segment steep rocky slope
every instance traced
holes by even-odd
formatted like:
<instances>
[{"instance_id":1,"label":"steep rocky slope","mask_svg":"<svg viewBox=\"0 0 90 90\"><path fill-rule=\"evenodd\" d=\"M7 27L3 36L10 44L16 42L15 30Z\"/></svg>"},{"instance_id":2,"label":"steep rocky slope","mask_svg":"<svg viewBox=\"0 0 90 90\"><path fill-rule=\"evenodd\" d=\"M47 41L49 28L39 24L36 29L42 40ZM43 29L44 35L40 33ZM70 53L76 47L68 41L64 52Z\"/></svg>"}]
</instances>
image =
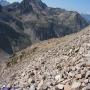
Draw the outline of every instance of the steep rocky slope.
<instances>
[{"instance_id":1,"label":"steep rocky slope","mask_svg":"<svg viewBox=\"0 0 90 90\"><path fill-rule=\"evenodd\" d=\"M8 25L8 24L5 24L6 23L0 22L0 26L1 28L0 28L0 42L2 43L0 44L0 48L7 52L7 53L12 54L14 51L15 50L17 51L20 50L20 48L24 48L25 46L24 44L28 44L29 45L28 41L29 42L29 40L25 40L25 37L27 37L27 39L29 38L27 36L23 35L23 33L22 34L18 32L16 32L13 28ZM23 44L23 43L25 43ZM15 49L15 48L17 48Z\"/></svg>"},{"instance_id":2,"label":"steep rocky slope","mask_svg":"<svg viewBox=\"0 0 90 90\"><path fill-rule=\"evenodd\" d=\"M88 25L86 21L81 16L76 12L70 12L60 9L50 8L45 5L41 0L22 0L24 1L20 4L19 9L21 16L22 14L22 18L24 25L25 29L25 33L29 34L31 37L32 42L34 42L40 40L45 40L56 37L60 37L68 34L76 32Z\"/></svg>"},{"instance_id":3,"label":"steep rocky slope","mask_svg":"<svg viewBox=\"0 0 90 90\"><path fill-rule=\"evenodd\" d=\"M88 22L90 23L90 15L88 14L82 14L82 15L87 21Z\"/></svg>"},{"instance_id":4,"label":"steep rocky slope","mask_svg":"<svg viewBox=\"0 0 90 90\"><path fill-rule=\"evenodd\" d=\"M10 54L11 54L16 51L21 50L21 49L27 47L25 46L31 45L31 42L29 36L25 34L22 30L24 30L22 28L22 24L21 27L19 25L22 23L16 18L14 18L14 16L9 14L9 13L3 10L3 8L1 8L0 15L0 49L1 49Z\"/></svg>"},{"instance_id":5,"label":"steep rocky slope","mask_svg":"<svg viewBox=\"0 0 90 90\"><path fill-rule=\"evenodd\" d=\"M10 53L17 51L17 49L20 50L19 48L24 48L30 45L32 44L30 43L40 42L38 41L46 40L52 38L65 36L65 35L80 31L80 30L88 25L88 23L82 18L80 14L76 12L68 11L62 9L56 8L50 8L46 5L40 0L24 0L20 3L14 3L7 6L3 7L0 6L0 23L5 24L4 28L5 33L8 32L7 28L8 28L12 29L10 31L14 33L9 33L16 37L12 37L5 34L5 36L1 37L0 42L1 43L8 43L8 45L5 44L5 48L7 48L8 49ZM0 32L2 32L2 25L0 25ZM6 29L6 24L8 24L8 26ZM11 44L14 42L16 44ZM3 40L3 41L1 40L2 38ZM1 48L3 49L4 48L0 47ZM6 50L6 49L3 50L7 51ZM16 35L17 32L17 37ZM23 33L23 37L22 35ZM8 39L9 37L9 41Z\"/></svg>"},{"instance_id":6,"label":"steep rocky slope","mask_svg":"<svg viewBox=\"0 0 90 90\"><path fill-rule=\"evenodd\" d=\"M19 52L10 58L10 61L3 65L1 65L0 81L0 85L4 84L14 86L16 87L23 88L23 90L35 90L35 86L37 89L38 90L90 90L90 50L90 26L77 33L70 35L68 35L62 38L58 39L51 39L47 41L43 41L39 43L35 44L30 47ZM20 88L19 90L21 90Z\"/></svg>"}]
</instances>

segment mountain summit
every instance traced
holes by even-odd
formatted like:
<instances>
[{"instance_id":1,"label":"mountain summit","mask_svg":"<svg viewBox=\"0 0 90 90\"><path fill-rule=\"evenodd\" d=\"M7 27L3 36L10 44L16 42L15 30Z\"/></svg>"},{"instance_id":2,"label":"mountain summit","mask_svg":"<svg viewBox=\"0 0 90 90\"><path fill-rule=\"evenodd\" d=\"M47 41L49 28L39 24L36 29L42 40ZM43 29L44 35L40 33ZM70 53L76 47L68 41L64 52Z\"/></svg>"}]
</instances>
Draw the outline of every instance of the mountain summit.
<instances>
[{"instance_id":1,"label":"mountain summit","mask_svg":"<svg viewBox=\"0 0 90 90\"><path fill-rule=\"evenodd\" d=\"M21 4L21 8L23 13L27 13L32 12L36 13L37 12L38 13L46 9L48 7L40 0L23 0Z\"/></svg>"}]
</instances>

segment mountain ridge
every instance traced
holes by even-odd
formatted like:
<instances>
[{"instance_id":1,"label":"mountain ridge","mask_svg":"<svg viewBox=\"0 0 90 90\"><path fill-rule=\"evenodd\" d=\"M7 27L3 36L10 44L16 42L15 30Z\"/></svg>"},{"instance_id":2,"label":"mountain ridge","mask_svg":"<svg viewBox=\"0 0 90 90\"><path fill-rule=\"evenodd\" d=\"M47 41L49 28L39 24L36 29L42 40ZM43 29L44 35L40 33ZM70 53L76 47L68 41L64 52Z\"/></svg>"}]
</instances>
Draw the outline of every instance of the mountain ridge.
<instances>
[{"instance_id":1,"label":"mountain ridge","mask_svg":"<svg viewBox=\"0 0 90 90\"><path fill-rule=\"evenodd\" d=\"M15 36L15 40L10 37L9 37L8 41L10 42L8 49L10 47L14 47L10 49L14 52L18 50L16 49L17 47L19 52L19 46L24 46L25 49L27 46L40 41L46 40L52 38L61 37L66 35L69 34L77 32L88 25L88 23L86 21L79 13L71 11L67 11L62 9L52 8L50 8L46 5L40 0L24 0L20 3L13 3L7 6L3 7L1 7L0 16L0 21L2 21L7 24L9 28L12 27L12 31L18 32L22 37L20 37L19 42ZM26 44L21 43L23 40L25 43ZM15 45L12 44L13 41ZM6 35L7 37L8 39L8 35ZM1 43L5 43L4 41ZM2 27L1 25L0 28ZM22 35L23 33L23 37Z\"/></svg>"}]
</instances>

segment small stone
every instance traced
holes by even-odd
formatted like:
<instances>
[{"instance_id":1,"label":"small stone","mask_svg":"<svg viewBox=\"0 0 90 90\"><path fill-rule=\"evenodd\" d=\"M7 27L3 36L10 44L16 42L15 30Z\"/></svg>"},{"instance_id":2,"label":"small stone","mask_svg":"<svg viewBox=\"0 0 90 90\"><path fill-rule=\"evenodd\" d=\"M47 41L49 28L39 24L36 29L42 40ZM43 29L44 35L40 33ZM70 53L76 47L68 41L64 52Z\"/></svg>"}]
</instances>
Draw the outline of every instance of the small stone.
<instances>
[{"instance_id":1,"label":"small stone","mask_svg":"<svg viewBox=\"0 0 90 90\"><path fill-rule=\"evenodd\" d=\"M78 65L81 69L81 67L85 67L86 65L86 63L84 62L80 63Z\"/></svg>"},{"instance_id":2,"label":"small stone","mask_svg":"<svg viewBox=\"0 0 90 90\"><path fill-rule=\"evenodd\" d=\"M7 87L10 88L13 86L10 84L8 84Z\"/></svg>"},{"instance_id":3,"label":"small stone","mask_svg":"<svg viewBox=\"0 0 90 90\"><path fill-rule=\"evenodd\" d=\"M43 76L42 79L45 80L46 80L46 76Z\"/></svg>"},{"instance_id":4,"label":"small stone","mask_svg":"<svg viewBox=\"0 0 90 90\"><path fill-rule=\"evenodd\" d=\"M30 77L28 80L28 84L31 84L32 80Z\"/></svg>"},{"instance_id":5,"label":"small stone","mask_svg":"<svg viewBox=\"0 0 90 90\"><path fill-rule=\"evenodd\" d=\"M80 70L80 67L77 65L75 66L76 70Z\"/></svg>"},{"instance_id":6,"label":"small stone","mask_svg":"<svg viewBox=\"0 0 90 90\"><path fill-rule=\"evenodd\" d=\"M86 66L89 67L90 67L90 61L89 59L86 63Z\"/></svg>"},{"instance_id":7,"label":"small stone","mask_svg":"<svg viewBox=\"0 0 90 90\"><path fill-rule=\"evenodd\" d=\"M35 67L36 72L38 70L40 69L37 67Z\"/></svg>"},{"instance_id":8,"label":"small stone","mask_svg":"<svg viewBox=\"0 0 90 90\"><path fill-rule=\"evenodd\" d=\"M86 84L90 81L87 79L85 79L84 82Z\"/></svg>"},{"instance_id":9,"label":"small stone","mask_svg":"<svg viewBox=\"0 0 90 90\"><path fill-rule=\"evenodd\" d=\"M76 75L74 73L70 72L67 74L71 77L74 77Z\"/></svg>"},{"instance_id":10,"label":"small stone","mask_svg":"<svg viewBox=\"0 0 90 90\"><path fill-rule=\"evenodd\" d=\"M56 90L64 90L64 85L62 84L58 84L55 89Z\"/></svg>"},{"instance_id":11,"label":"small stone","mask_svg":"<svg viewBox=\"0 0 90 90\"><path fill-rule=\"evenodd\" d=\"M81 85L81 84L82 83L78 82L74 81L71 87L72 89L81 90L79 89Z\"/></svg>"},{"instance_id":12,"label":"small stone","mask_svg":"<svg viewBox=\"0 0 90 90\"><path fill-rule=\"evenodd\" d=\"M82 87L85 87L86 86L85 83L82 83Z\"/></svg>"},{"instance_id":13,"label":"small stone","mask_svg":"<svg viewBox=\"0 0 90 90\"><path fill-rule=\"evenodd\" d=\"M45 64L45 61L42 61L41 64Z\"/></svg>"},{"instance_id":14,"label":"small stone","mask_svg":"<svg viewBox=\"0 0 90 90\"><path fill-rule=\"evenodd\" d=\"M30 72L32 73L29 75L34 76L35 75L34 72Z\"/></svg>"},{"instance_id":15,"label":"small stone","mask_svg":"<svg viewBox=\"0 0 90 90\"><path fill-rule=\"evenodd\" d=\"M35 84L32 84L29 90L37 90L35 86Z\"/></svg>"},{"instance_id":16,"label":"small stone","mask_svg":"<svg viewBox=\"0 0 90 90\"><path fill-rule=\"evenodd\" d=\"M48 90L49 86L48 88L48 85L43 85L43 88L40 90Z\"/></svg>"},{"instance_id":17,"label":"small stone","mask_svg":"<svg viewBox=\"0 0 90 90\"><path fill-rule=\"evenodd\" d=\"M54 84L52 83L49 85L54 86Z\"/></svg>"},{"instance_id":18,"label":"small stone","mask_svg":"<svg viewBox=\"0 0 90 90\"><path fill-rule=\"evenodd\" d=\"M75 54L76 53L78 52L80 48L78 46L75 50Z\"/></svg>"},{"instance_id":19,"label":"small stone","mask_svg":"<svg viewBox=\"0 0 90 90\"><path fill-rule=\"evenodd\" d=\"M85 87L83 88L82 89L82 90L86 90L86 87Z\"/></svg>"},{"instance_id":20,"label":"small stone","mask_svg":"<svg viewBox=\"0 0 90 90\"><path fill-rule=\"evenodd\" d=\"M56 75L55 78L56 81L60 82L62 80L62 76L60 75Z\"/></svg>"},{"instance_id":21,"label":"small stone","mask_svg":"<svg viewBox=\"0 0 90 90\"><path fill-rule=\"evenodd\" d=\"M37 90L41 90L39 89L41 88L43 84L43 80L41 80L41 81L38 85Z\"/></svg>"},{"instance_id":22,"label":"small stone","mask_svg":"<svg viewBox=\"0 0 90 90\"><path fill-rule=\"evenodd\" d=\"M90 77L90 71L87 71L85 78L86 78Z\"/></svg>"},{"instance_id":23,"label":"small stone","mask_svg":"<svg viewBox=\"0 0 90 90\"><path fill-rule=\"evenodd\" d=\"M76 68L72 66L72 70L75 71L76 69Z\"/></svg>"},{"instance_id":24,"label":"small stone","mask_svg":"<svg viewBox=\"0 0 90 90\"><path fill-rule=\"evenodd\" d=\"M67 85L64 86L64 90L71 90L71 86L67 84Z\"/></svg>"},{"instance_id":25,"label":"small stone","mask_svg":"<svg viewBox=\"0 0 90 90\"><path fill-rule=\"evenodd\" d=\"M81 74L77 74L75 77L77 78L75 79L81 79L82 77L82 75Z\"/></svg>"},{"instance_id":26,"label":"small stone","mask_svg":"<svg viewBox=\"0 0 90 90\"><path fill-rule=\"evenodd\" d=\"M88 79L90 84L90 77Z\"/></svg>"},{"instance_id":27,"label":"small stone","mask_svg":"<svg viewBox=\"0 0 90 90\"><path fill-rule=\"evenodd\" d=\"M34 84L35 82L35 80L33 80L30 82Z\"/></svg>"},{"instance_id":28,"label":"small stone","mask_svg":"<svg viewBox=\"0 0 90 90\"><path fill-rule=\"evenodd\" d=\"M21 76L24 77L26 75L24 71Z\"/></svg>"},{"instance_id":29,"label":"small stone","mask_svg":"<svg viewBox=\"0 0 90 90\"><path fill-rule=\"evenodd\" d=\"M86 90L90 90L90 85L89 83L86 87Z\"/></svg>"}]
</instances>

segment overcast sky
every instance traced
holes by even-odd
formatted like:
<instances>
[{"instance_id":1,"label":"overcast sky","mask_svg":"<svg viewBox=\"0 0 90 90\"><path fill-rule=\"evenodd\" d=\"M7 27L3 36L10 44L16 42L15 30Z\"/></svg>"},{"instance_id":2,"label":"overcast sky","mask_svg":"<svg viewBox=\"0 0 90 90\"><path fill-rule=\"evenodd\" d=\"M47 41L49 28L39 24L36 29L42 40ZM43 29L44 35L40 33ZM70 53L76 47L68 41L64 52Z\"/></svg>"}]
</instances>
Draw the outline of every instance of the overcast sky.
<instances>
[{"instance_id":1,"label":"overcast sky","mask_svg":"<svg viewBox=\"0 0 90 90\"><path fill-rule=\"evenodd\" d=\"M57 7L69 10L72 10L77 11L81 13L86 13L90 14L90 0L41 0L44 2L49 6L52 7ZM19 2L23 0L6 0L8 1L12 3L12 2L19 1Z\"/></svg>"}]
</instances>

